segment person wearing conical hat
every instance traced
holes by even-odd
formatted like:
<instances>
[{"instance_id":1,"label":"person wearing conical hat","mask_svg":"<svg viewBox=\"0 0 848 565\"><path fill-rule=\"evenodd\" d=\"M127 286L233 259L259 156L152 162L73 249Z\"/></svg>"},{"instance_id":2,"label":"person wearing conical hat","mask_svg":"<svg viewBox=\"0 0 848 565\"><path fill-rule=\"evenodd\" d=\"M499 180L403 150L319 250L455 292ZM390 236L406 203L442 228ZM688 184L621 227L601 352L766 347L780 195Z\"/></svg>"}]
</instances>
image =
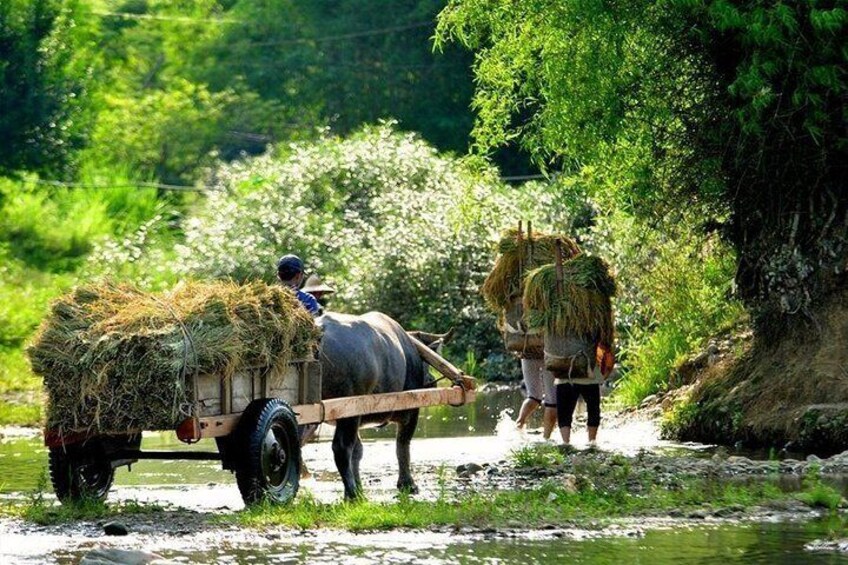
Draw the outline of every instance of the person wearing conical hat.
<instances>
[{"instance_id":1,"label":"person wearing conical hat","mask_svg":"<svg viewBox=\"0 0 848 565\"><path fill-rule=\"evenodd\" d=\"M326 302L328 295L335 293L335 289L325 283L315 274L311 274L306 280L301 290L314 296L322 306L326 306Z\"/></svg>"}]
</instances>

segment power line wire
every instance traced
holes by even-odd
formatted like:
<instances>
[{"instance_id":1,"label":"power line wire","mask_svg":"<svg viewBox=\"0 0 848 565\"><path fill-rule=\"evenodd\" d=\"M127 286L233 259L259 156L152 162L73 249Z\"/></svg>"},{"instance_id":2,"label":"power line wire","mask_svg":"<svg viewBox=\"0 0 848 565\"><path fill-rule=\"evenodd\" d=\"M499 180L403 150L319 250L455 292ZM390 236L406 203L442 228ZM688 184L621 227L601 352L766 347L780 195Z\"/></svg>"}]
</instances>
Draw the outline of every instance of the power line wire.
<instances>
[{"instance_id":1,"label":"power line wire","mask_svg":"<svg viewBox=\"0 0 848 565\"><path fill-rule=\"evenodd\" d=\"M151 188L161 190L208 193L209 192L221 192L221 189L202 185L179 185L158 183L144 182L117 184L99 184L36 179L32 182L39 185L50 186L58 188L89 189L115 189L138 188ZM512 182L528 180L548 179L547 175L539 174L532 174L529 175L502 176L498 179L504 182Z\"/></svg>"},{"instance_id":2,"label":"power line wire","mask_svg":"<svg viewBox=\"0 0 848 565\"><path fill-rule=\"evenodd\" d=\"M142 14L127 12L92 11L91 14L103 17L110 17L126 19L148 20L187 23L203 23L226 24L243 24L247 22L241 20L225 19L199 18L193 18L185 16L173 16L169 17L152 14Z\"/></svg>"},{"instance_id":3,"label":"power line wire","mask_svg":"<svg viewBox=\"0 0 848 565\"><path fill-rule=\"evenodd\" d=\"M527 175L523 175L505 176L499 177L501 181L509 182L512 181L537 180L538 179L548 179L553 180L557 175L548 176L541 174L531 174Z\"/></svg>"},{"instance_id":4,"label":"power line wire","mask_svg":"<svg viewBox=\"0 0 848 565\"><path fill-rule=\"evenodd\" d=\"M101 189L152 188L162 190L193 192L219 192L220 190L215 188L198 185L194 186L190 185L180 185L144 182L139 182L120 184L98 184L37 179L31 182L40 185L51 186L59 188L92 189Z\"/></svg>"},{"instance_id":5,"label":"power line wire","mask_svg":"<svg viewBox=\"0 0 848 565\"><path fill-rule=\"evenodd\" d=\"M336 41L376 35L389 34L416 28L434 26L434 21L423 21L384 28L378 28L328 36L292 38L279 40L246 42L250 46L272 46L296 44L314 42L323 42ZM152 14L139 14L126 12L92 11L94 15L127 19L148 20L187 23L239 24L249 24L244 20L221 19L208 19L179 16L173 17L160 16Z\"/></svg>"},{"instance_id":6,"label":"power line wire","mask_svg":"<svg viewBox=\"0 0 848 565\"><path fill-rule=\"evenodd\" d=\"M423 22L419 22L385 28L380 28L342 34L319 37L308 37L269 41L251 42L245 42L249 45L254 46L272 46L296 44L315 42L325 42L342 40L393 33L428 26L434 26L434 22L428 21Z\"/></svg>"}]
</instances>

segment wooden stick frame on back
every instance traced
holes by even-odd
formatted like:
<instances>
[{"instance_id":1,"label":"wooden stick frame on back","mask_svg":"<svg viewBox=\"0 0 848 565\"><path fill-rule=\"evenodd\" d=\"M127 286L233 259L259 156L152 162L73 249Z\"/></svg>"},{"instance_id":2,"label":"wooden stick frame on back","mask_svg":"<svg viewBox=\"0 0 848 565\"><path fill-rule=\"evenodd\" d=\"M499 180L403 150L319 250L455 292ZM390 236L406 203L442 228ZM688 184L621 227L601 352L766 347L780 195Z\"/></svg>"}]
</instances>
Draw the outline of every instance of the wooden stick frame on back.
<instances>
[{"instance_id":1,"label":"wooden stick frame on back","mask_svg":"<svg viewBox=\"0 0 848 565\"><path fill-rule=\"evenodd\" d=\"M503 336L506 349L523 358L538 359L542 358L543 350L543 337L541 332L529 331L525 322L521 292L520 292L503 314L504 318ZM523 227L523 222L519 220L518 225L517 240L520 257L519 266L519 280L522 281L521 287L522 289L526 268L532 264L533 243L532 222L527 221L527 256L524 255L523 240L524 236Z\"/></svg>"},{"instance_id":2,"label":"wooden stick frame on back","mask_svg":"<svg viewBox=\"0 0 848 565\"><path fill-rule=\"evenodd\" d=\"M544 335L543 356L545 369L553 372L557 375L583 379L589 377L593 368L594 356L590 356L590 352L582 336L572 335L555 335L545 330ZM555 245L556 292L559 300L563 300L564 286L564 277L562 239L556 239Z\"/></svg>"}]
</instances>

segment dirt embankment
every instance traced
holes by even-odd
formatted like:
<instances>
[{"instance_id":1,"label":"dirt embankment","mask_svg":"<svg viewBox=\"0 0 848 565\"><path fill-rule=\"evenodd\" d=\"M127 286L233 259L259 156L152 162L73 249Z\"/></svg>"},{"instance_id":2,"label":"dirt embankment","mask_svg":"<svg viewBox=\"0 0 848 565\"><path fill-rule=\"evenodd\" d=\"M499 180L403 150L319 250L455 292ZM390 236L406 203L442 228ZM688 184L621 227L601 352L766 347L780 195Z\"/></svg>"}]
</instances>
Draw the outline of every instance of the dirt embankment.
<instances>
[{"instance_id":1,"label":"dirt embankment","mask_svg":"<svg viewBox=\"0 0 848 565\"><path fill-rule=\"evenodd\" d=\"M666 410L664 434L678 440L726 444L742 444L748 447L763 447L830 454L848 450L848 292L843 292L818 308L804 326L777 340L769 341L761 338L724 340L724 351L712 343L705 362L702 355L682 367L692 383L660 400Z\"/></svg>"}]
</instances>

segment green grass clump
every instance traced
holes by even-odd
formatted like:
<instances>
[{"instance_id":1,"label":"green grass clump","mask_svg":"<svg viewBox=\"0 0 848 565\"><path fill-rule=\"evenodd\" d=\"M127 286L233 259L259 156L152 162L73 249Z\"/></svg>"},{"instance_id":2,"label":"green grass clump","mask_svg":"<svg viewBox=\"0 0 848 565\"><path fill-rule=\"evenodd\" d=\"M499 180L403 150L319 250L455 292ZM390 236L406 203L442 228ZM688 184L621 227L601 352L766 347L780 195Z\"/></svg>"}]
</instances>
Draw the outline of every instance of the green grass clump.
<instances>
[{"instance_id":1,"label":"green grass clump","mask_svg":"<svg viewBox=\"0 0 848 565\"><path fill-rule=\"evenodd\" d=\"M111 517L161 512L165 509L160 505L148 503L143 504L133 500L110 504L94 498L84 498L73 503L59 503L51 498L47 498L49 480L47 470L43 469L39 476L36 488L25 497L22 501L0 504L0 517L8 517L17 518L40 525L51 525L98 520Z\"/></svg>"},{"instance_id":2,"label":"green grass clump","mask_svg":"<svg viewBox=\"0 0 848 565\"><path fill-rule=\"evenodd\" d=\"M835 510L839 507L843 500L841 493L832 487L824 484L818 483L805 492L799 493L798 498L806 504L812 507L827 508L825 509Z\"/></svg>"},{"instance_id":3,"label":"green grass clump","mask_svg":"<svg viewBox=\"0 0 848 565\"><path fill-rule=\"evenodd\" d=\"M515 467L520 468L543 467L551 467L563 464L565 460L563 453L557 446L549 444L536 444L523 446L511 452L510 457Z\"/></svg>"},{"instance_id":4,"label":"green grass clump","mask_svg":"<svg viewBox=\"0 0 848 565\"><path fill-rule=\"evenodd\" d=\"M145 293L132 286L104 283L81 286L55 303L29 351L33 371L43 378L48 399L47 426L61 431L88 430L114 432L132 429L171 429L179 423L181 407L188 399L187 378L194 374L213 374L227 379L241 369L266 369L271 375L280 374L292 358L310 356L317 343L318 330L312 318L287 288L259 283L244 285L223 282L180 284L168 293Z\"/></svg>"},{"instance_id":5,"label":"green grass clump","mask_svg":"<svg viewBox=\"0 0 848 565\"><path fill-rule=\"evenodd\" d=\"M141 503L132 500L111 504L96 499L84 499L75 503L53 503L38 495L38 498L30 498L25 504L11 507L7 514L40 525L55 525L86 521L101 520L106 518L123 516L155 513L165 511L162 506L150 503Z\"/></svg>"},{"instance_id":6,"label":"green grass clump","mask_svg":"<svg viewBox=\"0 0 848 565\"><path fill-rule=\"evenodd\" d=\"M819 466L815 465L811 465L807 471L806 475L803 480L803 489L798 495L799 499L811 507L835 510L841 506L844 500L840 491L822 482Z\"/></svg>"},{"instance_id":7,"label":"green grass clump","mask_svg":"<svg viewBox=\"0 0 848 565\"><path fill-rule=\"evenodd\" d=\"M642 326L632 327L625 339L631 345L623 351L625 373L615 390L615 399L624 406L637 406L647 396L670 389L674 369L704 346L709 338L738 327L745 317L741 303L729 298L736 265L734 253L719 241L705 240L685 234L673 243L657 244L657 258L649 270L637 282L645 296L651 319Z\"/></svg>"},{"instance_id":8,"label":"green grass clump","mask_svg":"<svg viewBox=\"0 0 848 565\"><path fill-rule=\"evenodd\" d=\"M26 400L22 401L5 398L0 404L0 426L37 426L42 420L42 404L37 400Z\"/></svg>"},{"instance_id":9,"label":"green grass clump","mask_svg":"<svg viewBox=\"0 0 848 565\"><path fill-rule=\"evenodd\" d=\"M293 504L286 506L258 506L230 516L221 517L220 521L252 527L282 526L300 529L336 528L354 531L381 530L393 528L422 528L433 526L503 527L520 523L522 527L531 528L549 525L568 525L576 521L612 519L637 515L655 515L671 510L715 509L735 506L748 507L788 498L776 485L768 482L744 485L704 480L686 481L674 488L648 482L645 490L630 490L623 479L618 486L594 488L589 481L581 481L587 486L576 491L554 479L530 490L477 492L461 494L453 498L441 497L435 501L417 501L407 497L391 502L374 502L363 500L351 502L321 503L310 497L299 497Z\"/></svg>"},{"instance_id":10,"label":"green grass clump","mask_svg":"<svg viewBox=\"0 0 848 565\"><path fill-rule=\"evenodd\" d=\"M563 336L574 335L607 344L613 344L614 327L611 300L616 292L616 285L605 262L601 258L580 254L562 264L563 278L561 286L557 285L557 270L554 264L545 265L530 272L526 278L524 292L524 305L528 326L544 330L552 335Z\"/></svg>"}]
</instances>

